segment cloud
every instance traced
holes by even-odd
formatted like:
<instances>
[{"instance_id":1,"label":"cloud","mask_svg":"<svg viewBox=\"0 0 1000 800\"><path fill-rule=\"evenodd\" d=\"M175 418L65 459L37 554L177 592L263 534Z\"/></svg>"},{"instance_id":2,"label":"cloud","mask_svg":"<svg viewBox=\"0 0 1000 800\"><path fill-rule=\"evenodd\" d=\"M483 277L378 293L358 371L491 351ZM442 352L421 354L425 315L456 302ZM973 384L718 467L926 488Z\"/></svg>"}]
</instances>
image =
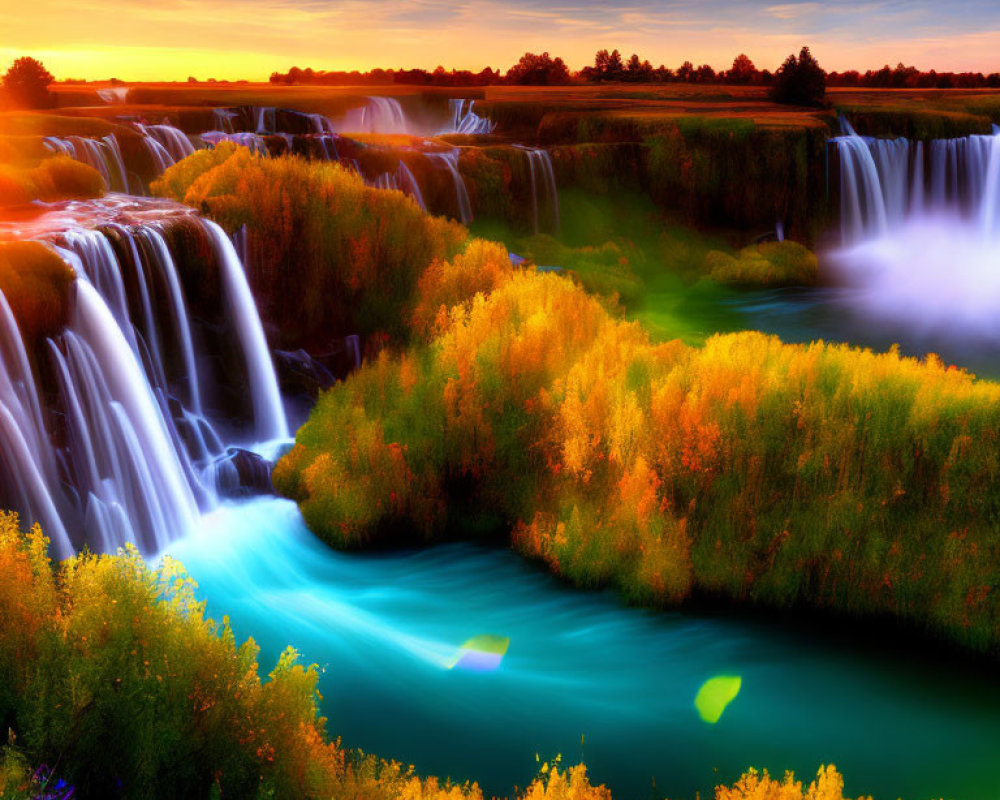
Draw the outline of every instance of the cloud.
<instances>
[{"instance_id":1,"label":"cloud","mask_svg":"<svg viewBox=\"0 0 1000 800\"><path fill-rule=\"evenodd\" d=\"M0 5L0 30L4 31L2 54L42 53L56 75L140 79L185 77L190 73L204 77L264 79L271 71L296 65L332 69L405 66L479 68L486 64L506 68L527 50L559 54L575 69L589 63L598 48L619 48L625 55L635 52L657 64L677 65L685 60L727 67L736 53L745 52L761 67L775 68L788 53L808 43L826 67L864 69L902 60L924 68L994 70L1000 26L1000 5L982 0L966 0L942 10L936 0L833 0L829 2L757 0L628 0L622 3L605 0L305 0L158 0L154 4L115 0L32 0L30 6Z\"/></svg>"}]
</instances>

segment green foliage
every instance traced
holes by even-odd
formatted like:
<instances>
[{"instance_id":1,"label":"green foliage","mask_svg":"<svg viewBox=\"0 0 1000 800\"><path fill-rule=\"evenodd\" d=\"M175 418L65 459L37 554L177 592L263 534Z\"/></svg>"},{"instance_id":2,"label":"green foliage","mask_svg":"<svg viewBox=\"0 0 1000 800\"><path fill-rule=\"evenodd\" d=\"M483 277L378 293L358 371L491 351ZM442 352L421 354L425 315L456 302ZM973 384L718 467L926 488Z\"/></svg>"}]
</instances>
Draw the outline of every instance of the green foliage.
<instances>
[{"instance_id":1,"label":"green foliage","mask_svg":"<svg viewBox=\"0 0 1000 800\"><path fill-rule=\"evenodd\" d=\"M357 546L396 536L440 537L463 525L469 508L504 520L517 548L582 586L617 585L635 603L679 603L694 590L777 607L821 606L855 614L894 616L981 650L995 650L1000 642L996 527L1000 504L991 487L999 474L1000 389L929 357L925 362L834 345L789 346L758 332L713 336L700 349L673 342L655 346L637 325L614 320L601 302L558 275L519 270L497 275L493 286L437 315L436 339L396 358L382 357L324 395L274 475L279 490L299 501L308 525L336 546ZM460 265L475 272L475 258Z\"/></svg>"},{"instance_id":2,"label":"green foliage","mask_svg":"<svg viewBox=\"0 0 1000 800\"><path fill-rule=\"evenodd\" d=\"M816 255L800 244L789 241L766 243L745 248L735 256L719 251L712 251L706 256L705 271L712 279L722 283L752 286L774 286L807 285L815 283L818 275L818 260Z\"/></svg>"},{"instance_id":3,"label":"green foliage","mask_svg":"<svg viewBox=\"0 0 1000 800\"><path fill-rule=\"evenodd\" d=\"M418 277L433 260L452 257L466 238L468 232L457 223L424 214L413 200L401 192L370 188L356 175L333 163L311 163L298 157L262 158L244 148L222 145L213 151L198 152L169 169L152 188L156 192L202 209L231 232L247 225L249 244L248 276L266 318L277 325L284 339L297 345L334 334L383 332L398 335L405 332L411 298ZM307 287L307 291L290 291L288 287Z\"/></svg>"},{"instance_id":4,"label":"green foliage","mask_svg":"<svg viewBox=\"0 0 1000 800\"><path fill-rule=\"evenodd\" d=\"M177 564L168 561L153 571L133 549L114 556L79 555L57 567L48 562L45 539L37 528L26 536L19 533L16 515L0 515L0 614L5 621L0 636L0 721L18 733L18 743L36 763L58 764L59 773L78 788L80 796L204 797L215 784L224 796L327 797L342 767L342 755L323 738L324 720L317 716L316 669L297 666L293 652L286 653L265 683L259 679L253 641L237 646L230 628L206 618L191 581Z\"/></svg>"}]
</instances>

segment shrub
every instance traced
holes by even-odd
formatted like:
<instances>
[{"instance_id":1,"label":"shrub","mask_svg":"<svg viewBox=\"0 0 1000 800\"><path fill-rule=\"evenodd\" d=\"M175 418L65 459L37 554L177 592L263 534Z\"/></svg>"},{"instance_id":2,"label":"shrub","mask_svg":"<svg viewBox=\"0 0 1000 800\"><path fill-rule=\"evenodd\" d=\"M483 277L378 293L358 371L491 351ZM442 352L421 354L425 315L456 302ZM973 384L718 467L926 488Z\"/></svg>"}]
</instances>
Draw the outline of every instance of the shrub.
<instances>
[{"instance_id":1,"label":"shrub","mask_svg":"<svg viewBox=\"0 0 1000 800\"><path fill-rule=\"evenodd\" d=\"M432 263L420 278L417 288L417 303L414 311L411 325L415 332L427 338L446 327L449 308L467 301L480 293L488 293L513 270L508 252L502 245L477 238L470 242L464 251L451 261L438 260Z\"/></svg>"},{"instance_id":2,"label":"shrub","mask_svg":"<svg viewBox=\"0 0 1000 800\"><path fill-rule=\"evenodd\" d=\"M103 196L105 189L104 182L100 174L93 168L69 157L60 155L42 160L36 167L21 167L0 163L0 205L17 205L34 200L53 201L65 199L80 199Z\"/></svg>"},{"instance_id":3,"label":"shrub","mask_svg":"<svg viewBox=\"0 0 1000 800\"><path fill-rule=\"evenodd\" d=\"M262 158L243 148L222 145L214 151L194 154L168 170L152 188L156 193L181 200L210 214L231 233L247 226L249 242L248 277L268 321L276 323L287 343L301 343L350 332L404 334L411 309L409 305L417 279L432 261L455 255L468 234L460 224L424 214L413 200L401 192L368 188L360 177L336 164L308 162L298 157ZM291 286L308 287L308 292L288 291Z\"/></svg>"},{"instance_id":4,"label":"shrub","mask_svg":"<svg viewBox=\"0 0 1000 800\"><path fill-rule=\"evenodd\" d=\"M705 270L712 279L722 283L742 285L769 286L808 285L816 283L818 275L818 260L815 254L801 244L789 241L766 243L745 248L735 256L719 251L711 251L705 258Z\"/></svg>"},{"instance_id":5,"label":"shrub","mask_svg":"<svg viewBox=\"0 0 1000 800\"><path fill-rule=\"evenodd\" d=\"M637 324L618 321L594 298L560 276L514 269L491 289L437 314L437 337L393 359L385 355L324 395L274 475L278 489L297 500L310 527L336 546L358 546L399 534L431 539L463 527L472 518L494 518L521 551L584 586L617 585L637 603L677 603L696 591L781 607L815 605L858 614L893 615L985 651L997 647L1000 602L989 588L1000 580L993 553L993 526L1000 504L991 486L1000 470L1000 387L944 365L933 356L923 361L836 345L788 345L760 333L716 335L699 349L674 341L655 346Z\"/></svg>"},{"instance_id":6,"label":"shrub","mask_svg":"<svg viewBox=\"0 0 1000 800\"><path fill-rule=\"evenodd\" d=\"M317 715L316 670L296 665L294 650L285 653L265 683L257 677L256 646L250 641L238 648L227 624L219 626L204 616L204 606L194 599L193 584L178 565L168 561L159 570L150 569L134 549L111 556L79 555L57 567L48 560L44 536L37 527L27 536L19 533L17 515L0 514L0 615L6 621L0 633L0 720L18 734L18 743L37 762L53 764L85 796L204 797L215 783L225 796L254 796L260 788L280 797L325 797L342 768L342 754L324 739L324 720Z\"/></svg>"}]
</instances>

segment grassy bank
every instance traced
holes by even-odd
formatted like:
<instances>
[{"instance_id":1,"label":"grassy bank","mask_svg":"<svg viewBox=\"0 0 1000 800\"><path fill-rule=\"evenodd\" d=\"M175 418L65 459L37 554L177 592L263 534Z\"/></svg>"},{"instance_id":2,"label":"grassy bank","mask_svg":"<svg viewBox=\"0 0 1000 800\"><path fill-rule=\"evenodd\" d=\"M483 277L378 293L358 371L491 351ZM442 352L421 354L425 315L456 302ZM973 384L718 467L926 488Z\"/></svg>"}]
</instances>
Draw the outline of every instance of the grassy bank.
<instances>
[{"instance_id":1,"label":"grassy bank","mask_svg":"<svg viewBox=\"0 0 1000 800\"><path fill-rule=\"evenodd\" d=\"M463 529L471 518L493 517L518 549L582 586L616 585L636 603L675 604L698 592L774 607L822 607L852 614L896 617L979 650L994 651L998 643L996 491L1000 388L929 358L924 362L833 345L792 346L756 332L716 336L699 348L676 341L655 345L639 325L616 319L601 302L564 277L505 268L502 248L483 248L474 258L430 270L419 287L438 307L427 342L396 357L384 355L323 397L274 476L281 491L298 500L309 526L336 546L361 546L402 537L429 540ZM467 270L476 276L474 285L458 277Z\"/></svg>"}]
</instances>

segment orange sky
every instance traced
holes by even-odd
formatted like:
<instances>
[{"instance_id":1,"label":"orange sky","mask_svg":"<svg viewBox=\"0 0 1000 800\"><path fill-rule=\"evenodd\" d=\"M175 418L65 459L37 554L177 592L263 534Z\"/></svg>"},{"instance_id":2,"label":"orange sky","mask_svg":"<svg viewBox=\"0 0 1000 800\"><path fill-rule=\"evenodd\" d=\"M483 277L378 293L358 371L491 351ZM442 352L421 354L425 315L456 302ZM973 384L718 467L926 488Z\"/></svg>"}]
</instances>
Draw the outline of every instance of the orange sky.
<instances>
[{"instance_id":1,"label":"orange sky","mask_svg":"<svg viewBox=\"0 0 1000 800\"><path fill-rule=\"evenodd\" d=\"M618 47L626 56L634 51L655 63L675 67L686 59L728 67L736 53L745 52L762 68L775 68L787 54L808 43L826 69L867 68L903 61L925 69L1000 71L1000 3L954 0L944 8L934 0L851 0L776 2L764 0L702 0L696 3L655 0L548 2L541 0L181 0L0 0L0 63L27 53L41 59L58 78L143 80L201 78L262 80L293 65L323 69L365 69L375 66L394 67L507 68L526 50L559 54L575 69L591 62L596 49Z\"/></svg>"}]
</instances>

